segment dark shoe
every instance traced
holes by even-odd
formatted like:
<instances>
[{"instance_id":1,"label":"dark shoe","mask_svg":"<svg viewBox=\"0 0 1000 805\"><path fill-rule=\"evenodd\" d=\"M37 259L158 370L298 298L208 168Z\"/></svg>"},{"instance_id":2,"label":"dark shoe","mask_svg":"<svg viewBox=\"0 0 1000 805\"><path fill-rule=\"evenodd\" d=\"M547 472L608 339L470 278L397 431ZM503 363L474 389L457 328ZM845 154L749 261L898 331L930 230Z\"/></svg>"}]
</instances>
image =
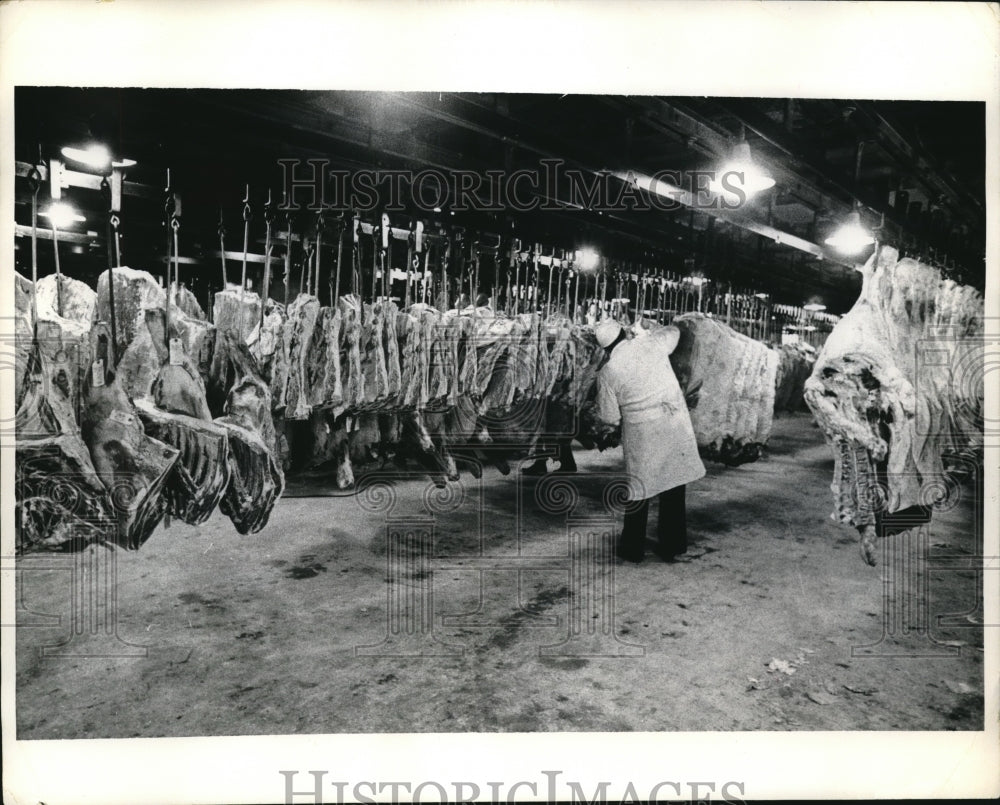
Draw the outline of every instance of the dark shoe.
<instances>
[{"instance_id":1,"label":"dark shoe","mask_svg":"<svg viewBox=\"0 0 1000 805\"><path fill-rule=\"evenodd\" d=\"M655 544L652 548L653 553L666 562L671 563L675 562L679 557L684 555L687 551L687 547L673 547L659 544Z\"/></svg>"},{"instance_id":2,"label":"dark shoe","mask_svg":"<svg viewBox=\"0 0 1000 805\"><path fill-rule=\"evenodd\" d=\"M635 564L643 563L643 555L638 553L631 553L619 551L615 551L615 556L617 559Z\"/></svg>"},{"instance_id":3,"label":"dark shoe","mask_svg":"<svg viewBox=\"0 0 1000 805\"><path fill-rule=\"evenodd\" d=\"M615 556L620 559L637 564L642 562L644 557L645 551L643 547L636 548L632 547L626 547L620 543L616 547L615 552Z\"/></svg>"},{"instance_id":4,"label":"dark shoe","mask_svg":"<svg viewBox=\"0 0 1000 805\"><path fill-rule=\"evenodd\" d=\"M544 476L547 472L547 460L543 459L537 461L532 465L521 470L521 474L523 475L535 477Z\"/></svg>"},{"instance_id":5,"label":"dark shoe","mask_svg":"<svg viewBox=\"0 0 1000 805\"><path fill-rule=\"evenodd\" d=\"M573 474L577 472L577 468L575 464L567 466L561 465L556 471L555 469L554 474L562 475Z\"/></svg>"}]
</instances>

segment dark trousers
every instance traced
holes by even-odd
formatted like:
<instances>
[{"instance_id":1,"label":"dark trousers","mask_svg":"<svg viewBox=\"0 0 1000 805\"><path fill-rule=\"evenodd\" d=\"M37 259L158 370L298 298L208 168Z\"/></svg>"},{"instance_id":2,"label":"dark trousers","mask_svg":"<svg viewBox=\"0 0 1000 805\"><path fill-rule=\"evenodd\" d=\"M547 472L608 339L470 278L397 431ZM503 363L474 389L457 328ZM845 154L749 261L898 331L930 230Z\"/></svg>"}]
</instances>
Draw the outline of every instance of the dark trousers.
<instances>
[{"instance_id":1,"label":"dark trousers","mask_svg":"<svg viewBox=\"0 0 1000 805\"><path fill-rule=\"evenodd\" d=\"M658 494L659 506L657 529L657 539L660 553L668 557L684 553L687 547L685 486L682 485ZM626 513L618 549L620 554L628 558L641 558L645 551L646 530L648 521L650 499L646 499L632 511Z\"/></svg>"}]
</instances>

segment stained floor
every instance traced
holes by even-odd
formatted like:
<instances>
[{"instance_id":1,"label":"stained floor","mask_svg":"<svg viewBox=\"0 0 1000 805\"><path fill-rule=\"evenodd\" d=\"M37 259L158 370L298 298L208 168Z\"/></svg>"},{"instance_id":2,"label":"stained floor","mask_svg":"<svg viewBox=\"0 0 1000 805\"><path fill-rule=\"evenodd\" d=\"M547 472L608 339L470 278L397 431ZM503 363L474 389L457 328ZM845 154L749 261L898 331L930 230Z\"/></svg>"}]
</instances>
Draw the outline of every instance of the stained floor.
<instances>
[{"instance_id":1,"label":"stained floor","mask_svg":"<svg viewBox=\"0 0 1000 805\"><path fill-rule=\"evenodd\" d=\"M894 537L883 542L889 562L872 569L862 562L853 532L830 520L832 459L808 415L777 418L766 459L734 469L710 466L708 477L688 487L689 555L670 565L651 555L639 566L603 562L607 485L621 465L621 451L578 452L579 475L529 480L487 469L481 482L465 474L461 486L441 493L417 477L392 480L357 497L284 498L263 533L244 538L218 513L202 527L162 526L139 552L25 557L18 566L17 738L100 738L297 733L462 731L977 730L983 725L983 645L977 574L974 496L969 487L938 514L925 539Z\"/></svg>"}]
</instances>

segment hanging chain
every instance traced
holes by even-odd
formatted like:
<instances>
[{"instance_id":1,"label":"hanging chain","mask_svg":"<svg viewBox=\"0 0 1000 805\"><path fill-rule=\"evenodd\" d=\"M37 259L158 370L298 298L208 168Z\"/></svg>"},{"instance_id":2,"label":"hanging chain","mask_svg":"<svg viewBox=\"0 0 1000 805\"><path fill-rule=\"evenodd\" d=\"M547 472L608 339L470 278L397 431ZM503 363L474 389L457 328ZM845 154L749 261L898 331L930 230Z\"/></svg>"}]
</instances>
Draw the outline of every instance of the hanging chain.
<instances>
[{"instance_id":1,"label":"hanging chain","mask_svg":"<svg viewBox=\"0 0 1000 805\"><path fill-rule=\"evenodd\" d=\"M338 228L337 241L337 255L335 271L335 278L331 293L331 307L335 307L338 303L339 298L342 258L343 238L346 229L345 222L346 213L342 213L341 220Z\"/></svg>"},{"instance_id":2,"label":"hanging chain","mask_svg":"<svg viewBox=\"0 0 1000 805\"><path fill-rule=\"evenodd\" d=\"M241 296L246 287L247 262L249 243L249 229L252 216L251 207L249 203L249 187L247 186L246 194L243 207L242 215L244 223L243 253L242 262L241 285Z\"/></svg>"},{"instance_id":3,"label":"hanging chain","mask_svg":"<svg viewBox=\"0 0 1000 805\"><path fill-rule=\"evenodd\" d=\"M32 194L32 208L31 249L32 271L32 292L31 297L33 321L33 333L37 336L37 324L38 320L37 305L37 239L38 193L41 183L41 174L37 165L32 167L28 175L28 181Z\"/></svg>"},{"instance_id":4,"label":"hanging chain","mask_svg":"<svg viewBox=\"0 0 1000 805\"><path fill-rule=\"evenodd\" d=\"M56 223L53 217L50 221L52 230L52 235L56 281L56 301L57 315L63 316L62 293L62 279L59 250L58 231Z\"/></svg>"},{"instance_id":5,"label":"hanging chain","mask_svg":"<svg viewBox=\"0 0 1000 805\"><path fill-rule=\"evenodd\" d=\"M286 222L287 226L286 237L286 246L284 258L284 273L283 278L284 296L283 303L287 309L291 267L292 233L291 214L286 212Z\"/></svg>"},{"instance_id":6,"label":"hanging chain","mask_svg":"<svg viewBox=\"0 0 1000 805\"><path fill-rule=\"evenodd\" d=\"M312 275L311 275L315 245L312 240L306 239L300 277L300 294L309 294L312 282Z\"/></svg>"},{"instance_id":7,"label":"hanging chain","mask_svg":"<svg viewBox=\"0 0 1000 805\"><path fill-rule=\"evenodd\" d=\"M258 338L258 345L263 332L265 308L269 296L271 277L270 269L272 248L272 227L275 217L269 190L268 199L264 207L265 235L265 247L263 281L260 297L260 332Z\"/></svg>"},{"instance_id":8,"label":"hanging chain","mask_svg":"<svg viewBox=\"0 0 1000 805\"><path fill-rule=\"evenodd\" d=\"M325 219L321 209L317 214L316 226L315 249L315 276L313 284L313 295L319 298L321 262L322 233L325 227Z\"/></svg>"},{"instance_id":9,"label":"hanging chain","mask_svg":"<svg viewBox=\"0 0 1000 805\"><path fill-rule=\"evenodd\" d=\"M220 206L220 213L218 226L217 230L219 238L220 253L222 277L222 290L224 291L228 283L226 258L225 251L225 235L226 231L224 223L223 211Z\"/></svg>"},{"instance_id":10,"label":"hanging chain","mask_svg":"<svg viewBox=\"0 0 1000 805\"><path fill-rule=\"evenodd\" d=\"M429 273L429 267L431 246L428 244L425 249L423 271L422 296L422 302L427 305L428 299L428 295L432 279L431 275Z\"/></svg>"},{"instance_id":11,"label":"hanging chain","mask_svg":"<svg viewBox=\"0 0 1000 805\"><path fill-rule=\"evenodd\" d=\"M242 342L244 339L243 329L244 325L245 307L244 303L246 287L247 262L249 243L249 230L252 213L249 201L250 196L249 191L249 187L247 184L242 214L244 225L243 250L241 280L239 302L240 300L240 311L238 327L238 336Z\"/></svg>"},{"instance_id":12,"label":"hanging chain","mask_svg":"<svg viewBox=\"0 0 1000 805\"><path fill-rule=\"evenodd\" d=\"M180 222L178 217L174 216L171 220L174 262L173 284L176 286L176 290L178 293L180 289L179 276L179 234Z\"/></svg>"},{"instance_id":13,"label":"hanging chain","mask_svg":"<svg viewBox=\"0 0 1000 805\"><path fill-rule=\"evenodd\" d=\"M119 230L120 220L117 214L112 213L110 220L114 238L115 258L115 264L116 268L121 268L121 263L120 235Z\"/></svg>"}]
</instances>

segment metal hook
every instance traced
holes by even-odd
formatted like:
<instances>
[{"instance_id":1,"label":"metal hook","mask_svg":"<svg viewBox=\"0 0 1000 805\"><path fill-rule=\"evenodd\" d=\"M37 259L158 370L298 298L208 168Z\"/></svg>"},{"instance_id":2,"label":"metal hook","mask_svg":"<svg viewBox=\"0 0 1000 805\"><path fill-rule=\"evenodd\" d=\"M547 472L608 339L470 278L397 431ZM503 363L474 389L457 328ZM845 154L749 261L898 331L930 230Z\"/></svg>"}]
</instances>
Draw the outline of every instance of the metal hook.
<instances>
[{"instance_id":1,"label":"metal hook","mask_svg":"<svg viewBox=\"0 0 1000 805\"><path fill-rule=\"evenodd\" d=\"M242 214L244 222L248 222L251 220L252 216L250 204L250 196L249 185L247 184L244 198L243 199L243 207Z\"/></svg>"},{"instance_id":2,"label":"metal hook","mask_svg":"<svg viewBox=\"0 0 1000 805\"><path fill-rule=\"evenodd\" d=\"M272 206L271 193L269 188L268 195L268 199L264 208L264 219L268 229L275 220L275 212Z\"/></svg>"},{"instance_id":3,"label":"metal hook","mask_svg":"<svg viewBox=\"0 0 1000 805\"><path fill-rule=\"evenodd\" d=\"M41 173L37 165L33 165L27 175L29 185L33 193L37 193L42 180Z\"/></svg>"}]
</instances>

